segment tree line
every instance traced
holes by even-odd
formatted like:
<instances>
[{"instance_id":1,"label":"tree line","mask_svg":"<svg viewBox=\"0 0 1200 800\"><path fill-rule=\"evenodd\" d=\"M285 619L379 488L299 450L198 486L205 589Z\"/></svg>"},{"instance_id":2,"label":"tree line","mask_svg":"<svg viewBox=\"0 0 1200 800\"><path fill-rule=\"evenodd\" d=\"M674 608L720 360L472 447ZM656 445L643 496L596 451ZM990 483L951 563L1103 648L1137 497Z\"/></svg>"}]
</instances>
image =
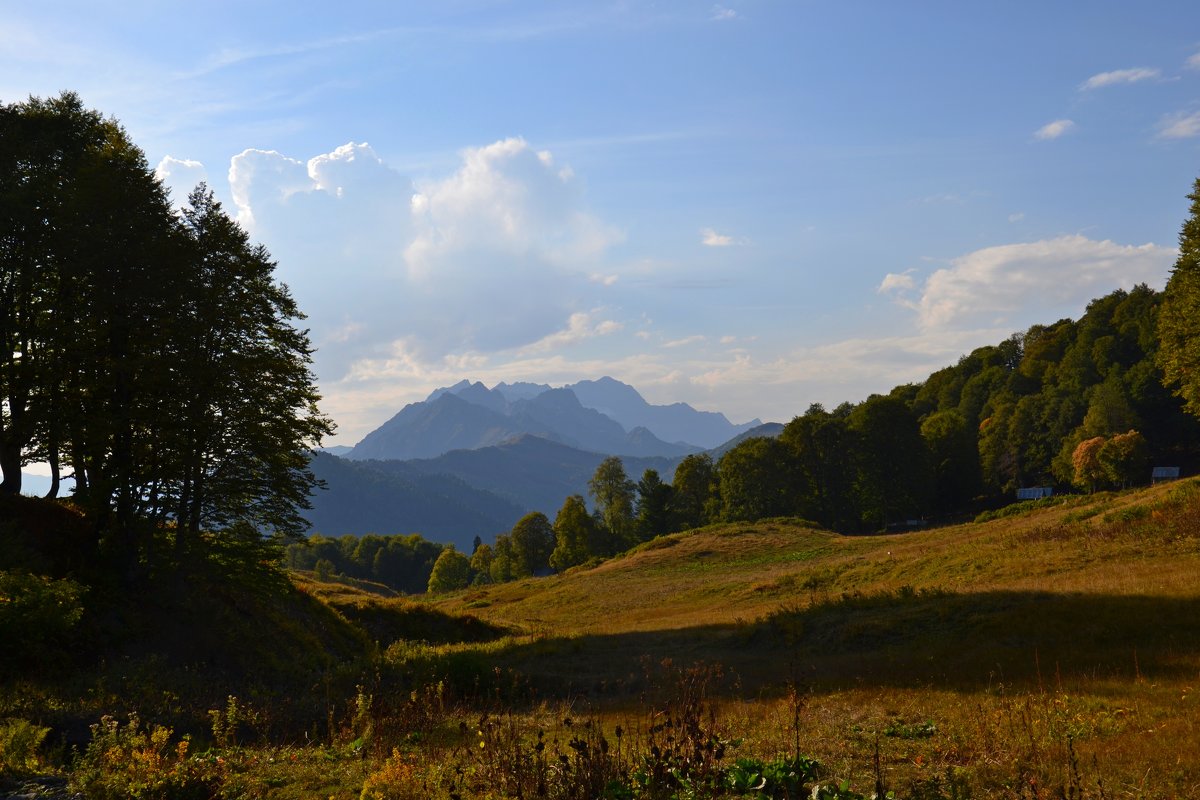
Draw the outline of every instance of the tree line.
<instances>
[{"instance_id":1,"label":"tree line","mask_svg":"<svg viewBox=\"0 0 1200 800\"><path fill-rule=\"evenodd\" d=\"M307 332L295 326L303 317L286 287L273 279L274 263L266 249L253 243L202 184L178 213L140 151L116 122L84 108L76 94L0 105L0 494L19 494L22 465L45 461L52 471L51 497L57 496L62 476L74 479L73 501L87 513L96 553L119 562L129 577L200 546L209 531L230 531L250 541L262 534L300 535L305 526L301 515L314 482L308 467L309 452L333 426L318 410Z\"/></svg>"}]
</instances>

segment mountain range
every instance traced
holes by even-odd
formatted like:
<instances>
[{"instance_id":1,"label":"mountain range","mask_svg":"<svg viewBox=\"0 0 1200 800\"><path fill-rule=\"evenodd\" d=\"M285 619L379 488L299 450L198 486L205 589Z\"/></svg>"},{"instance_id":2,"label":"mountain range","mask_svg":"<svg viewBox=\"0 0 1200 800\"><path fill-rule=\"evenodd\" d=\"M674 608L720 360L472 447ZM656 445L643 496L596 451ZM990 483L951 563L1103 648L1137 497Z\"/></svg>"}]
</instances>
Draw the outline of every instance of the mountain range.
<instances>
[{"instance_id":1,"label":"mountain range","mask_svg":"<svg viewBox=\"0 0 1200 800\"><path fill-rule=\"evenodd\" d=\"M722 413L699 411L684 403L662 406L649 404L632 386L608 377L557 388L532 383L500 384L489 390L483 383L466 381L432 392L426 400L410 404L343 455L353 460L433 458L455 450L488 447L529 434L585 451L636 457L677 457L712 448L762 423L757 420L734 426Z\"/></svg>"},{"instance_id":2,"label":"mountain range","mask_svg":"<svg viewBox=\"0 0 1200 800\"><path fill-rule=\"evenodd\" d=\"M426 400L408 405L352 448L336 447L317 454L310 467L328 488L315 494L309 518L312 530L327 535L378 533L419 533L434 541L451 542L468 553L476 534L488 542L530 511L540 511L552 518L568 495L587 495L587 485L599 463L612 454L621 457L629 478L637 480L646 469L655 469L668 482L681 459L690 453L711 452L715 458L740 439L756 435L778 436L781 425L758 421L734 426L722 413L698 411L683 403L661 406L648 404L633 387L607 377L558 388L532 383L498 384L490 389L481 383L466 381L432 392Z\"/></svg>"}]
</instances>

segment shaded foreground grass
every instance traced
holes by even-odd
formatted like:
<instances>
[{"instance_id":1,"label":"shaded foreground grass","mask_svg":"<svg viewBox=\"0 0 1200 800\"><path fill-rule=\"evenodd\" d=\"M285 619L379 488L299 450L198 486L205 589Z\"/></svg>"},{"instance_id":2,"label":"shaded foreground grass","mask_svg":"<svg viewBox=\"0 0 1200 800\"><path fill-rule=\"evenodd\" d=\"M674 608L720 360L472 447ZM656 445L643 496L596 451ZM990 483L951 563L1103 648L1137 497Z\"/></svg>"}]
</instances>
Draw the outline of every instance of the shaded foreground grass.
<instances>
[{"instance_id":1,"label":"shaded foreground grass","mask_svg":"<svg viewBox=\"0 0 1200 800\"><path fill-rule=\"evenodd\" d=\"M307 724L280 724L278 692L227 681L202 693L183 688L186 664L144 676L136 702L72 699L44 684L22 699L9 690L0 701L0 715L51 724L62 742L54 704L72 703L73 715L137 708L145 741L120 724L105 746L128 754L107 765L85 758L70 769L97 796L130 796L130 763L146 764L156 722L195 734L182 757L175 734L156 758L159 785L225 797L793 797L848 780L844 798L882 788L902 798L1025 797L1200 797L1200 712L1193 697L1200 675L1200 488L1190 483L1070 500L987 522L893 536L844 537L790 520L722 526L666 537L592 569L417 601L295 575L295 591L328 610L330 630L358 631L360 655L331 662L317 678L292 684L290 706L308 708ZM243 692L231 705L213 701L214 689ZM114 774L123 795L102 789ZM799 780L809 757L822 765ZM42 749L41 769L57 762Z\"/></svg>"}]
</instances>

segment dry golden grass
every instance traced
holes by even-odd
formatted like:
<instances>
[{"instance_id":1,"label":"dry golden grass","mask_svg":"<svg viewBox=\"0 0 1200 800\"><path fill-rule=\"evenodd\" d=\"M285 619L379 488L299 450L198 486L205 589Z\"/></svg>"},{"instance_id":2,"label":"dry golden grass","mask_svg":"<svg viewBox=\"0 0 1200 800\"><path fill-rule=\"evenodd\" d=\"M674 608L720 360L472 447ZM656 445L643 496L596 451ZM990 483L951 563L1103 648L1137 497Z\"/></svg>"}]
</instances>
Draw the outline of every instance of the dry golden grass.
<instances>
[{"instance_id":1,"label":"dry golden grass","mask_svg":"<svg viewBox=\"0 0 1200 800\"><path fill-rule=\"evenodd\" d=\"M427 602L448 614L468 612L521 634L490 650L489 659L528 676L542 692L589 696L613 721L634 712L645 687L645 665L663 659L724 665L728 674L726 720L756 752L788 752L794 747L788 685L803 688L801 748L860 785L868 785L877 741L888 778L897 786L961 767L981 796L1049 797L1075 786L1079 797L1200 797L1200 598L1200 484L1189 482L1063 501L1019 516L896 535L849 538L787 520L716 526L659 540L597 567L550 578L477 589Z\"/></svg>"}]
</instances>

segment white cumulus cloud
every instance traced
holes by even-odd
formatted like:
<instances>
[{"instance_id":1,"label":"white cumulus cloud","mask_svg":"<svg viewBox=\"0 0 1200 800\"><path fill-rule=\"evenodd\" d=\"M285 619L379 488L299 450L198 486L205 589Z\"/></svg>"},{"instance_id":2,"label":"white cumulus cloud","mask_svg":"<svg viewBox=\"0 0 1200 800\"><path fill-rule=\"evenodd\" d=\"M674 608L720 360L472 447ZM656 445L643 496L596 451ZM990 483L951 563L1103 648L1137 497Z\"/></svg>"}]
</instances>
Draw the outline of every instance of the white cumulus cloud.
<instances>
[{"instance_id":1,"label":"white cumulus cloud","mask_svg":"<svg viewBox=\"0 0 1200 800\"><path fill-rule=\"evenodd\" d=\"M417 185L384 163L367 143L349 143L304 161L274 151L246 150L231 160L229 179L239 218L279 261L281 274L308 313L318 349L318 373L336 379L346 373L322 374L322 365L375 362L399 341L407 355L430 364L451 353L490 353L536 345L546 348L572 343L572 314L596 305L593 295L616 281L602 255L621 235L586 210L578 179L548 151L536 151L522 139L512 138L463 151L457 170ZM619 322L596 320L590 332L599 335L614 333ZM345 311L354 309L354 336L346 336Z\"/></svg>"},{"instance_id":2,"label":"white cumulus cloud","mask_svg":"<svg viewBox=\"0 0 1200 800\"><path fill-rule=\"evenodd\" d=\"M1069 119L1058 119L1043 126L1034 132L1034 137L1040 140L1051 140L1056 139L1063 135L1075 127L1075 123Z\"/></svg>"},{"instance_id":3,"label":"white cumulus cloud","mask_svg":"<svg viewBox=\"0 0 1200 800\"><path fill-rule=\"evenodd\" d=\"M700 231L702 245L710 247L727 247L735 244L734 238L728 235L720 234L713 229L709 228L702 228Z\"/></svg>"},{"instance_id":4,"label":"white cumulus cloud","mask_svg":"<svg viewBox=\"0 0 1200 800\"><path fill-rule=\"evenodd\" d=\"M1130 84L1159 77L1161 73L1157 68L1138 67L1134 68L1110 71L1096 74L1090 77L1079 87L1083 90L1091 90L1119 84Z\"/></svg>"},{"instance_id":5,"label":"white cumulus cloud","mask_svg":"<svg viewBox=\"0 0 1200 800\"><path fill-rule=\"evenodd\" d=\"M176 207L184 204L189 194L199 183L208 181L207 171L201 162L188 159L180 159L167 155L161 159L155 169L155 176L170 192L171 198Z\"/></svg>"},{"instance_id":6,"label":"white cumulus cloud","mask_svg":"<svg viewBox=\"0 0 1200 800\"><path fill-rule=\"evenodd\" d=\"M1148 244L1137 246L1092 240L1078 234L1048 240L984 248L954 259L949 267L937 270L926 279L919 298L912 305L917 311L919 324L925 330L946 328L951 326L990 327L1007 325L1015 328L1064 314L1077 316L1089 300L1120 287L1129 288L1141 282L1161 287L1177 254L1174 248Z\"/></svg>"}]
</instances>

